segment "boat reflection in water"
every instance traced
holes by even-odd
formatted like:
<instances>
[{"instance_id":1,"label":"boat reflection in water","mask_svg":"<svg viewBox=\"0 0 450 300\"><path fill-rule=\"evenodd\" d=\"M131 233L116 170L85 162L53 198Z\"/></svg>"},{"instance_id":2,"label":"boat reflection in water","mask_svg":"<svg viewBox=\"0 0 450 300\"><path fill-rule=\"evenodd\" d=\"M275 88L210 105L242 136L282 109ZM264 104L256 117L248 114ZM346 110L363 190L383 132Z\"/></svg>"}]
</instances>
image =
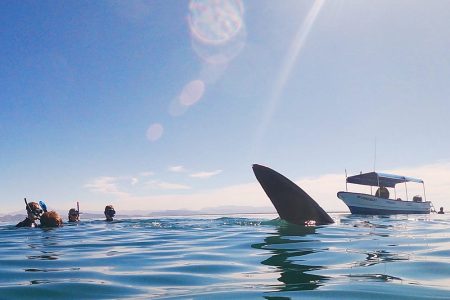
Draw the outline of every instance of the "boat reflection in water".
<instances>
[{"instance_id":1,"label":"boat reflection in water","mask_svg":"<svg viewBox=\"0 0 450 300\"><path fill-rule=\"evenodd\" d=\"M323 269L322 266L302 264L303 260L302 257L306 255L321 251L319 241L307 237L316 233L316 227L299 226L294 224L290 224L281 220L277 220L281 225L277 227L277 234L271 235L265 238L263 243L253 244L252 247L269 251L272 256L260 262L261 264L276 267L275 271L280 273L279 281L284 285L276 285L277 291L290 291L313 290L324 284L328 277L311 274L308 272Z\"/></svg>"}]
</instances>

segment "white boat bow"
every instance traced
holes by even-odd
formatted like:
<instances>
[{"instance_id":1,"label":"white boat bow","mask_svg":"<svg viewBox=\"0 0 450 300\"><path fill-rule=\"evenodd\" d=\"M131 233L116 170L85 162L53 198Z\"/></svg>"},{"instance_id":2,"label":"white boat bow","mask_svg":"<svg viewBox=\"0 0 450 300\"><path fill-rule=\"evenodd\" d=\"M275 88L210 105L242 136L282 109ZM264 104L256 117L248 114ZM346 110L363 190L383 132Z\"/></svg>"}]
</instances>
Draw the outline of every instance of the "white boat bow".
<instances>
[{"instance_id":1,"label":"white boat bow","mask_svg":"<svg viewBox=\"0 0 450 300\"><path fill-rule=\"evenodd\" d=\"M352 214L378 214L382 215L389 214L429 214L431 210L431 202L427 201L423 202L407 201L381 198L371 195L359 193L345 192L338 192L337 197L343 201L349 208Z\"/></svg>"}]
</instances>

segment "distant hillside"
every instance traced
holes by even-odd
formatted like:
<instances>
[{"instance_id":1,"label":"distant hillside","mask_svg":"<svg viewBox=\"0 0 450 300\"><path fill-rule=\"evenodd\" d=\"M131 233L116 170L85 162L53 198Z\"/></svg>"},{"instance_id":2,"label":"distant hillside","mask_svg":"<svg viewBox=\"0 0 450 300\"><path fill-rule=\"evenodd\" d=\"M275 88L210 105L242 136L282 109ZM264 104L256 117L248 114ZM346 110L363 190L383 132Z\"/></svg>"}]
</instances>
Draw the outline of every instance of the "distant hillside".
<instances>
[{"instance_id":1,"label":"distant hillside","mask_svg":"<svg viewBox=\"0 0 450 300\"><path fill-rule=\"evenodd\" d=\"M0 217L0 221L5 222L17 222L21 221L26 217L25 214L9 214L1 216Z\"/></svg>"}]
</instances>

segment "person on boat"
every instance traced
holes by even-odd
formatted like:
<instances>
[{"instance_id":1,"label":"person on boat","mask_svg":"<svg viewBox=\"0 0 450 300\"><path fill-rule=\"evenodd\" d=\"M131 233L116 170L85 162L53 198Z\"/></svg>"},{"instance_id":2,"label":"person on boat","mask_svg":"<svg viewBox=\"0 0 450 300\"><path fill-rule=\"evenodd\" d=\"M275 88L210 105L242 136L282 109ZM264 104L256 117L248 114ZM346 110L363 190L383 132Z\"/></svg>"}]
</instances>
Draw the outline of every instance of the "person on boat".
<instances>
[{"instance_id":1,"label":"person on boat","mask_svg":"<svg viewBox=\"0 0 450 300\"><path fill-rule=\"evenodd\" d=\"M375 196L380 198L389 199L389 192L387 188L383 186L380 186L377 190L375 194Z\"/></svg>"},{"instance_id":2,"label":"person on boat","mask_svg":"<svg viewBox=\"0 0 450 300\"><path fill-rule=\"evenodd\" d=\"M53 211L47 211L49 212L44 212L40 217L40 227L46 228L51 227L59 227L63 226L63 221L59 214L57 212Z\"/></svg>"},{"instance_id":3,"label":"person on boat","mask_svg":"<svg viewBox=\"0 0 450 300\"><path fill-rule=\"evenodd\" d=\"M115 211L113 206L111 205L107 205L105 208L104 212L106 219L106 221L113 221L113 217L114 217L116 212Z\"/></svg>"},{"instance_id":4,"label":"person on boat","mask_svg":"<svg viewBox=\"0 0 450 300\"><path fill-rule=\"evenodd\" d=\"M440 210L436 213L440 214L444 214L444 208L442 207L440 207Z\"/></svg>"},{"instance_id":5,"label":"person on boat","mask_svg":"<svg viewBox=\"0 0 450 300\"><path fill-rule=\"evenodd\" d=\"M39 219L39 218L43 211L38 203L34 202L31 202L26 204L27 217L22 221L17 224L16 227L37 227L36 220Z\"/></svg>"},{"instance_id":6,"label":"person on boat","mask_svg":"<svg viewBox=\"0 0 450 300\"><path fill-rule=\"evenodd\" d=\"M413 202L423 202L423 200L421 196L419 195L417 195L413 197Z\"/></svg>"},{"instance_id":7,"label":"person on boat","mask_svg":"<svg viewBox=\"0 0 450 300\"><path fill-rule=\"evenodd\" d=\"M74 208L72 208L69 210L68 217L68 221L71 222L79 222L79 211Z\"/></svg>"}]
</instances>

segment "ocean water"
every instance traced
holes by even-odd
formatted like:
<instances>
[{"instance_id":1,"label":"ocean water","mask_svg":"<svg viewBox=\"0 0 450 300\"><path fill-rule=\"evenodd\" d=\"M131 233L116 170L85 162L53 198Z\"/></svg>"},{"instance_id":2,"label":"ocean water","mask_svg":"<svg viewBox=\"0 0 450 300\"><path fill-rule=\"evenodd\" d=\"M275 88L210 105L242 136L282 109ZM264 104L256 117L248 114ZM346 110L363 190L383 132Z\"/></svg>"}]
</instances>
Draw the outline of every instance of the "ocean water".
<instances>
[{"instance_id":1,"label":"ocean water","mask_svg":"<svg viewBox=\"0 0 450 300\"><path fill-rule=\"evenodd\" d=\"M275 215L172 217L153 219L124 219L109 223L99 220L83 220L79 225L68 225L55 229L25 228L16 229L12 224L0 223L0 299L203 299L450 299L450 215L436 215L358 216L347 214L331 214L337 224L314 227L298 227L274 219Z\"/></svg>"}]
</instances>

